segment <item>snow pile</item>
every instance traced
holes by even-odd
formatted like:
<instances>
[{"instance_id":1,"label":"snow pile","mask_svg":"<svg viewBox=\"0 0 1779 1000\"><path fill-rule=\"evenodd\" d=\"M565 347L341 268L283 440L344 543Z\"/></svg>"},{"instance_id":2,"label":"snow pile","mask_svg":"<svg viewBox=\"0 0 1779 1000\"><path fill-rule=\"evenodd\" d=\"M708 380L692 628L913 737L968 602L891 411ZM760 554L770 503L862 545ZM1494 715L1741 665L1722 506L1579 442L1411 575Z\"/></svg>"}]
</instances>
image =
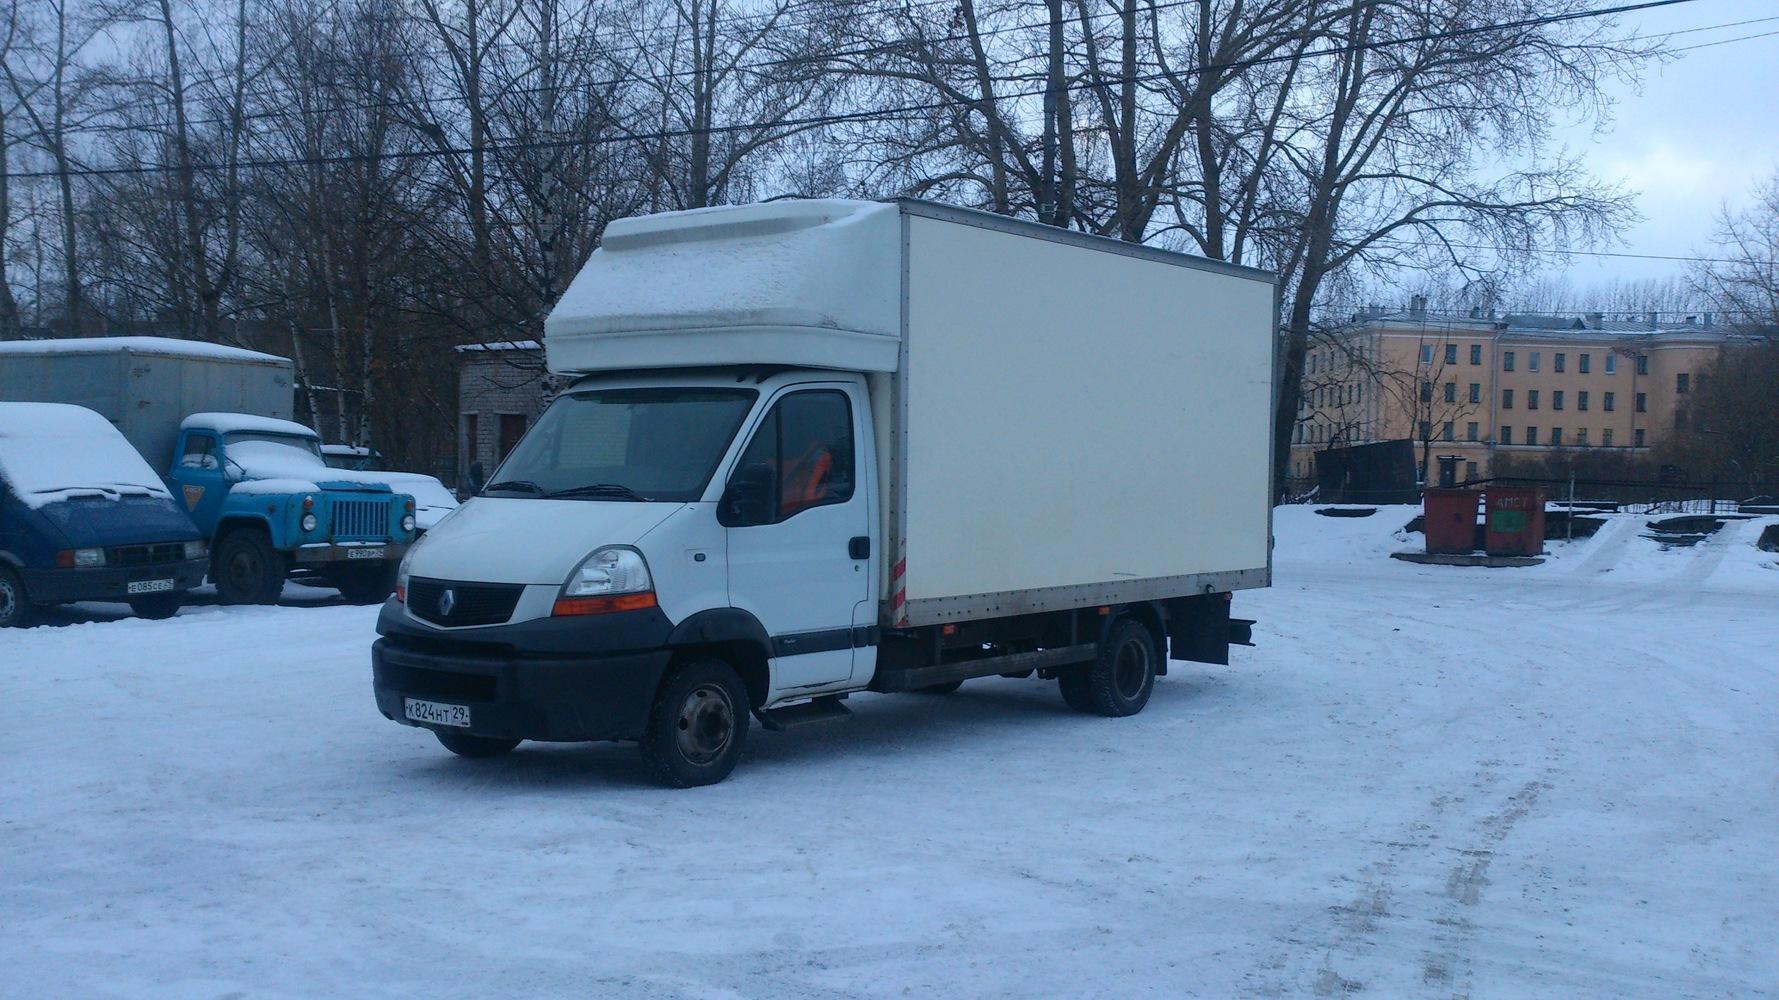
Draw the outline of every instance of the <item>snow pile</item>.
<instances>
[{"instance_id":1,"label":"snow pile","mask_svg":"<svg viewBox=\"0 0 1779 1000\"><path fill-rule=\"evenodd\" d=\"M121 495L171 497L161 480L117 429L93 410L68 404L0 402L0 471L24 504L34 508L77 497L106 497L114 499Z\"/></svg>"},{"instance_id":2,"label":"snow pile","mask_svg":"<svg viewBox=\"0 0 1779 1000\"><path fill-rule=\"evenodd\" d=\"M37 356L51 354L69 355L123 352L192 358L268 362L287 365L292 362L283 357L223 345L161 337L112 337L17 341L0 343L0 355Z\"/></svg>"}]
</instances>

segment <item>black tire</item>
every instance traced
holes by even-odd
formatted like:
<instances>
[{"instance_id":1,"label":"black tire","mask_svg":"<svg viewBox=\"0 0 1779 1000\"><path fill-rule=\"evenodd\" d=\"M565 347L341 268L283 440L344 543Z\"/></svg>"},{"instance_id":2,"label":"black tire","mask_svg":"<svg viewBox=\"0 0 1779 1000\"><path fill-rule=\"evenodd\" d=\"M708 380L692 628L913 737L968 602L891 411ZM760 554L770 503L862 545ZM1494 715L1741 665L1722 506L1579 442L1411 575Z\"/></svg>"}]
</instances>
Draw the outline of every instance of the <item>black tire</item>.
<instances>
[{"instance_id":1,"label":"black tire","mask_svg":"<svg viewBox=\"0 0 1779 1000\"><path fill-rule=\"evenodd\" d=\"M285 557L273 548L268 537L262 532L252 529L237 529L224 537L217 547L212 561L212 576L223 604L274 604L281 593L287 569Z\"/></svg>"},{"instance_id":2,"label":"black tire","mask_svg":"<svg viewBox=\"0 0 1779 1000\"><path fill-rule=\"evenodd\" d=\"M1097 710L1094 705L1089 684L1088 667L1073 667L1062 670L1058 675L1059 688L1066 704L1074 710L1094 714Z\"/></svg>"},{"instance_id":3,"label":"black tire","mask_svg":"<svg viewBox=\"0 0 1779 1000\"><path fill-rule=\"evenodd\" d=\"M1139 713L1152 695L1158 663L1154 636L1141 623L1129 618L1124 618L1115 623L1100 648L1099 656L1084 672L1091 711L1109 717L1125 717Z\"/></svg>"},{"instance_id":4,"label":"black tire","mask_svg":"<svg viewBox=\"0 0 1779 1000\"><path fill-rule=\"evenodd\" d=\"M680 788L708 785L722 781L734 768L744 751L750 722L747 690L734 668L721 660L709 659L689 662L670 671L659 688L640 747L643 758L663 783Z\"/></svg>"},{"instance_id":5,"label":"black tire","mask_svg":"<svg viewBox=\"0 0 1779 1000\"><path fill-rule=\"evenodd\" d=\"M396 567L394 563L380 563L371 567L357 567L340 571L330 580L350 604L382 604L394 591Z\"/></svg>"},{"instance_id":6,"label":"black tire","mask_svg":"<svg viewBox=\"0 0 1779 1000\"><path fill-rule=\"evenodd\" d=\"M134 615L141 618L155 620L162 620L174 617L183 605L183 595L175 593L147 595L129 599L128 603Z\"/></svg>"},{"instance_id":7,"label":"black tire","mask_svg":"<svg viewBox=\"0 0 1779 1000\"><path fill-rule=\"evenodd\" d=\"M932 685L915 689L915 693L942 695L954 693L961 688L963 681L961 680Z\"/></svg>"},{"instance_id":8,"label":"black tire","mask_svg":"<svg viewBox=\"0 0 1779 1000\"><path fill-rule=\"evenodd\" d=\"M441 745L457 756L476 759L496 757L509 753L515 749L522 740L516 739L500 739L481 737L466 734L450 733L435 731L435 735Z\"/></svg>"},{"instance_id":9,"label":"black tire","mask_svg":"<svg viewBox=\"0 0 1779 1000\"><path fill-rule=\"evenodd\" d=\"M35 611L30 601L22 580L16 571L5 565L0 565L0 627L27 627L35 623Z\"/></svg>"}]
</instances>

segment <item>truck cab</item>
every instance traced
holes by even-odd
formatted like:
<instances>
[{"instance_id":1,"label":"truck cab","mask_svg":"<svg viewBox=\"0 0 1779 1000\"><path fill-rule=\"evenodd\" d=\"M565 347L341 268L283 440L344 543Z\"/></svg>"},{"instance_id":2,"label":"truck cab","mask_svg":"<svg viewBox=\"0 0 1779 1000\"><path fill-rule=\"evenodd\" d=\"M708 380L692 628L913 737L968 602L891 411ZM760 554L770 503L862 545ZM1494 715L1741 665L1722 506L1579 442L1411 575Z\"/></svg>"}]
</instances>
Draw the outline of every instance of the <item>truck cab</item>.
<instances>
[{"instance_id":1,"label":"truck cab","mask_svg":"<svg viewBox=\"0 0 1779 1000\"><path fill-rule=\"evenodd\" d=\"M211 577L225 603L270 603L276 599L288 574L299 570L361 603L381 602L393 589L395 569L416 535L414 498L396 491L373 475L329 468L323 460L319 438L311 429L290 421L233 413L197 413L182 420L166 479L200 530L212 540Z\"/></svg>"},{"instance_id":2,"label":"truck cab","mask_svg":"<svg viewBox=\"0 0 1779 1000\"><path fill-rule=\"evenodd\" d=\"M123 436L96 412L69 404L0 402L0 627L30 625L44 606L80 601L123 602L142 618L167 618L176 613L189 590L201 584L207 564L206 543L185 512Z\"/></svg>"}]
</instances>

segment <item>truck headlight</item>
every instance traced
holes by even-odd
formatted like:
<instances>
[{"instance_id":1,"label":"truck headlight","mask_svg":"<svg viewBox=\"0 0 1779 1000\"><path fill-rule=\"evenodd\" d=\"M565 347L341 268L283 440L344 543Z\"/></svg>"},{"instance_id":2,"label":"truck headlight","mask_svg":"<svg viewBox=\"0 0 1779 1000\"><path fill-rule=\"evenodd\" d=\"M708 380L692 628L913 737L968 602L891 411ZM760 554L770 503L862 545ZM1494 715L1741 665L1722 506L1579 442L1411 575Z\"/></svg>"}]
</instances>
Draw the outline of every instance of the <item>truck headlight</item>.
<instances>
[{"instance_id":1,"label":"truck headlight","mask_svg":"<svg viewBox=\"0 0 1779 1000\"><path fill-rule=\"evenodd\" d=\"M201 539L187 541L183 543L183 557L188 561L207 557L207 543Z\"/></svg>"},{"instance_id":2,"label":"truck headlight","mask_svg":"<svg viewBox=\"0 0 1779 1000\"><path fill-rule=\"evenodd\" d=\"M405 514L400 522L401 527L404 532L412 533L416 527L416 520L413 514Z\"/></svg>"},{"instance_id":3,"label":"truck headlight","mask_svg":"<svg viewBox=\"0 0 1779 1000\"><path fill-rule=\"evenodd\" d=\"M637 550L621 546L608 546L596 550L578 564L564 585L553 609L555 616L598 614L655 607L657 603L650 573L645 560Z\"/></svg>"},{"instance_id":4,"label":"truck headlight","mask_svg":"<svg viewBox=\"0 0 1779 1000\"><path fill-rule=\"evenodd\" d=\"M408 549L398 565L394 593L398 602L405 603L405 596L408 586L411 561L419 546L417 545Z\"/></svg>"},{"instance_id":5,"label":"truck headlight","mask_svg":"<svg viewBox=\"0 0 1779 1000\"><path fill-rule=\"evenodd\" d=\"M315 531L318 525L318 520L316 515L309 513L301 517L300 526L302 531L307 532L311 532Z\"/></svg>"}]
</instances>

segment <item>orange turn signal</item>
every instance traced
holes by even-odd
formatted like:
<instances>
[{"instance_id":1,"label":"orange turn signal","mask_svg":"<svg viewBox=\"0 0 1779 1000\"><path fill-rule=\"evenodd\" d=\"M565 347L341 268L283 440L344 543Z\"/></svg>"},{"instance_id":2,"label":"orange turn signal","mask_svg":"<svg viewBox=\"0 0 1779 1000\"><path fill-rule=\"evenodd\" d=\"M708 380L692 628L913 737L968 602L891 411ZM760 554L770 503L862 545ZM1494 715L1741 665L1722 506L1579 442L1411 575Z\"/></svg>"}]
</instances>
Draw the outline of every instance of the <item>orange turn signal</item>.
<instances>
[{"instance_id":1,"label":"orange turn signal","mask_svg":"<svg viewBox=\"0 0 1779 1000\"><path fill-rule=\"evenodd\" d=\"M657 606L657 598L653 591L610 596L559 598L554 604L552 616L562 616L593 615L652 608Z\"/></svg>"}]
</instances>

